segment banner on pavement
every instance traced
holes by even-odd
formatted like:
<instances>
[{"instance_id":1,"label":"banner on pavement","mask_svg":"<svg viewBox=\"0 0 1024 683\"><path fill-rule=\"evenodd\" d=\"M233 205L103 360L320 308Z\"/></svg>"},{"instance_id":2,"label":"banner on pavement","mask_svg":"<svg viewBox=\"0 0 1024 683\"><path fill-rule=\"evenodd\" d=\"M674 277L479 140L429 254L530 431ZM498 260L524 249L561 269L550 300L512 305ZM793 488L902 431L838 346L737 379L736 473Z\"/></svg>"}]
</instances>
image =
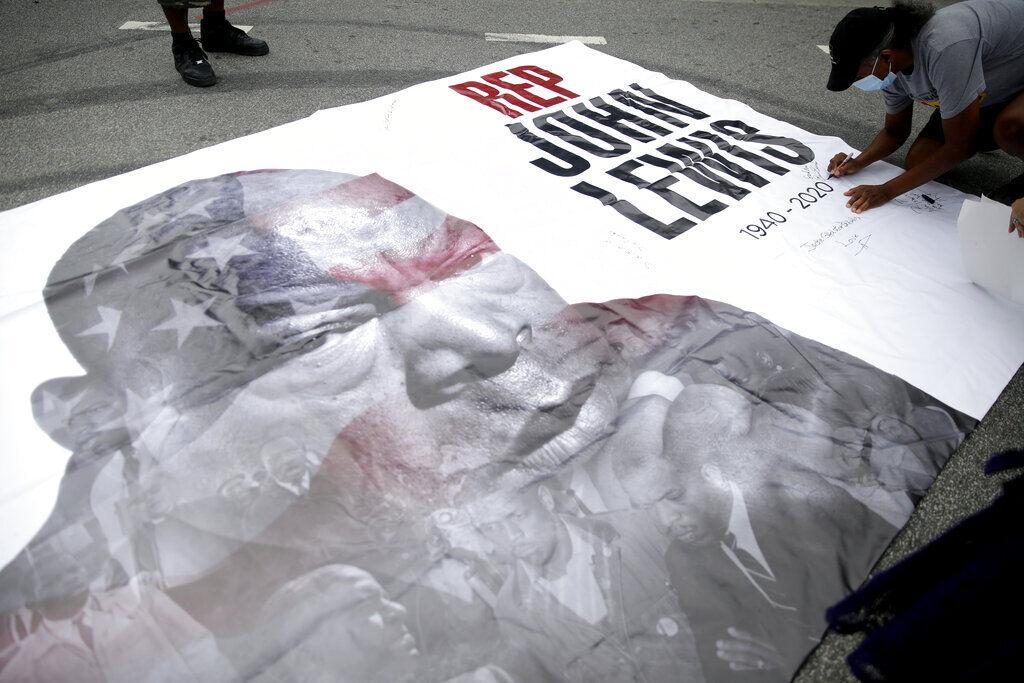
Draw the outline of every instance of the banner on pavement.
<instances>
[{"instance_id":1,"label":"banner on pavement","mask_svg":"<svg viewBox=\"0 0 1024 683\"><path fill-rule=\"evenodd\" d=\"M898 172L880 163L851 178L828 179L824 164L843 145L578 44L568 44L311 117L2 213L3 468L0 508L14 523L3 536L1 676L60 674L76 660L107 679L137 675L139 661L157 677L316 677L344 670L363 680L726 679L740 668L788 678L823 631L823 610L861 581L948 457L1020 365L1024 308L975 288L960 267L954 219L966 195L934 183L861 215L846 210L843 190Z\"/></svg>"}]
</instances>

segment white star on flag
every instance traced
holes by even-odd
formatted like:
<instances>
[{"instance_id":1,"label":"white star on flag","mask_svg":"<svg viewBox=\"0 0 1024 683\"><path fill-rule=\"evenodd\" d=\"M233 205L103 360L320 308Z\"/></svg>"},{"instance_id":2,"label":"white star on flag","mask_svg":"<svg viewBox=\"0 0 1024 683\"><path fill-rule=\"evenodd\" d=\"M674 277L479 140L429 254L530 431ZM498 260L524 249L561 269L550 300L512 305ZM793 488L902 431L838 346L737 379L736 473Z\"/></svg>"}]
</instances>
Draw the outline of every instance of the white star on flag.
<instances>
[{"instance_id":1,"label":"white star on flag","mask_svg":"<svg viewBox=\"0 0 1024 683\"><path fill-rule=\"evenodd\" d=\"M137 239L119 253L114 259L115 263L113 264L127 273L127 264L134 261L147 253L149 246L147 242L141 239Z\"/></svg>"},{"instance_id":2,"label":"white star on flag","mask_svg":"<svg viewBox=\"0 0 1024 683\"><path fill-rule=\"evenodd\" d=\"M232 238L209 237L207 246L187 255L188 259L209 258L214 259L220 269L224 269L232 258L258 254L240 244L247 235L239 235Z\"/></svg>"},{"instance_id":3,"label":"white star on flag","mask_svg":"<svg viewBox=\"0 0 1024 683\"><path fill-rule=\"evenodd\" d=\"M158 454L165 439L180 417L180 412L166 403L172 389L170 385L150 396L145 398L126 388L126 410L123 419L134 437L133 442L141 442L151 454Z\"/></svg>"},{"instance_id":4,"label":"white star on flag","mask_svg":"<svg viewBox=\"0 0 1024 683\"><path fill-rule=\"evenodd\" d=\"M199 214L203 214L207 217L212 217L209 207L221 198L219 195L215 194L188 207L187 211L189 215Z\"/></svg>"},{"instance_id":5,"label":"white star on flag","mask_svg":"<svg viewBox=\"0 0 1024 683\"><path fill-rule=\"evenodd\" d=\"M82 399L86 395L84 390L69 400L65 401L49 391L42 390L42 408L44 413L48 415L53 414L56 418L56 422L61 425L67 425L70 421L72 410Z\"/></svg>"},{"instance_id":6,"label":"white star on flag","mask_svg":"<svg viewBox=\"0 0 1024 683\"><path fill-rule=\"evenodd\" d=\"M191 305L175 299L170 299L175 310L174 315L168 320L153 329L153 331L162 330L175 330L177 334L177 345L179 349L194 329L201 327L214 327L223 324L206 316L206 311L214 303L212 298L198 305Z\"/></svg>"},{"instance_id":7,"label":"white star on flag","mask_svg":"<svg viewBox=\"0 0 1024 683\"><path fill-rule=\"evenodd\" d=\"M130 389L125 389L124 411L112 420L99 426L95 431L99 432L124 428L128 430L134 439L144 430L150 421L149 416L158 411L165 402L170 394L172 387L170 385L146 398L144 398Z\"/></svg>"},{"instance_id":8,"label":"white star on flag","mask_svg":"<svg viewBox=\"0 0 1024 683\"><path fill-rule=\"evenodd\" d=\"M120 419L126 424L135 426L133 430L137 435L145 428L149 421L149 416L161 409L166 402L171 393L173 385L169 385L145 398L130 389L125 389L126 402L124 415Z\"/></svg>"},{"instance_id":9,"label":"white star on flag","mask_svg":"<svg viewBox=\"0 0 1024 683\"><path fill-rule=\"evenodd\" d=\"M112 346L119 324L121 312L115 309L100 306L96 308L101 318L101 322L88 329L81 332L76 335L77 337L103 334L107 336L107 340L108 352Z\"/></svg>"},{"instance_id":10,"label":"white star on flag","mask_svg":"<svg viewBox=\"0 0 1024 683\"><path fill-rule=\"evenodd\" d=\"M83 277L83 281L85 290L85 297L91 296L93 290L98 276L102 268L99 264L94 264L91 272Z\"/></svg>"}]
</instances>

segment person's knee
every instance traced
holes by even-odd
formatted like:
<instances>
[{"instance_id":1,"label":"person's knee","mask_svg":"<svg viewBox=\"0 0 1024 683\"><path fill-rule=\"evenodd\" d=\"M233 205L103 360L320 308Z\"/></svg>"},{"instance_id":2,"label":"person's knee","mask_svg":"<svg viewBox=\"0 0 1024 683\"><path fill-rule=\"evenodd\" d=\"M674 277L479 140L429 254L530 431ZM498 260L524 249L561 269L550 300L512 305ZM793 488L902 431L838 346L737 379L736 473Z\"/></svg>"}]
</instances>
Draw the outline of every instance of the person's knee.
<instances>
[{"instance_id":1,"label":"person's knee","mask_svg":"<svg viewBox=\"0 0 1024 683\"><path fill-rule=\"evenodd\" d=\"M1024 116L1019 114L1013 115L1005 112L995 120L993 132L994 139L1000 148L1011 154L1024 158Z\"/></svg>"}]
</instances>

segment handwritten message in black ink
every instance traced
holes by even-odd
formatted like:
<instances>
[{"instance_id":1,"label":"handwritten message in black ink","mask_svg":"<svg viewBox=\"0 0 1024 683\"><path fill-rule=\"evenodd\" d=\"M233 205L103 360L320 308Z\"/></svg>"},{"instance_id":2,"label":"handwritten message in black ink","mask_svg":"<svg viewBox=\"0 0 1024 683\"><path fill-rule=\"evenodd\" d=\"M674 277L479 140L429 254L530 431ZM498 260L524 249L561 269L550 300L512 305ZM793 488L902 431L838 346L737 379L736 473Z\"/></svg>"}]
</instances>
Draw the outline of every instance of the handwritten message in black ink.
<instances>
[{"instance_id":1,"label":"handwritten message in black ink","mask_svg":"<svg viewBox=\"0 0 1024 683\"><path fill-rule=\"evenodd\" d=\"M819 233L817 237L811 240L801 243L800 247L806 250L807 253L812 253L824 244L847 229L851 225L861 220L861 216L853 216L836 223L826 230ZM866 248L866 239L863 247ZM871 235L867 235L868 240Z\"/></svg>"}]
</instances>

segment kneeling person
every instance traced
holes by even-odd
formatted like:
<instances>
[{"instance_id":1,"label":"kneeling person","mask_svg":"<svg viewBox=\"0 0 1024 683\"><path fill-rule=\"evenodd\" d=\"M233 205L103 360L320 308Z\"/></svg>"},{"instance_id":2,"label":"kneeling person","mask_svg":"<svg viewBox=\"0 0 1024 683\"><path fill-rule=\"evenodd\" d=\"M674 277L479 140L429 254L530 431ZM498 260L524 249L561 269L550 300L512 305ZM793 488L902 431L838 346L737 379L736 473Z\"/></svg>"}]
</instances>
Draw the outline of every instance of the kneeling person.
<instances>
[{"instance_id":1,"label":"kneeling person","mask_svg":"<svg viewBox=\"0 0 1024 683\"><path fill-rule=\"evenodd\" d=\"M882 92L886 114L883 129L859 156L836 155L829 164L829 172L838 177L850 175L898 150L911 134L912 104L915 100L935 110L907 154L906 172L881 185L860 185L846 192L849 207L856 213L875 207L939 177L979 151L999 149L1024 160L1024 4L1016 0L969 0L935 11L931 5L897 0L892 8L861 8L851 11L836 26L829 43L832 64L827 89L841 92L852 85L862 90Z\"/></svg>"}]
</instances>

